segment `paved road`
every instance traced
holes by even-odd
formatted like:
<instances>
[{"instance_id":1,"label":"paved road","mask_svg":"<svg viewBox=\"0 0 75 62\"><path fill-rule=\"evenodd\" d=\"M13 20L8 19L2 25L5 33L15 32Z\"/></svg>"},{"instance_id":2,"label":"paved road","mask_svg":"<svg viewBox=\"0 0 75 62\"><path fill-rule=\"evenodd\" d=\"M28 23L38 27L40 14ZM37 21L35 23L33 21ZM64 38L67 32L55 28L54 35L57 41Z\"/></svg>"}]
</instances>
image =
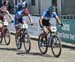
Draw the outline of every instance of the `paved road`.
<instances>
[{"instance_id":1,"label":"paved road","mask_svg":"<svg viewBox=\"0 0 75 62\"><path fill-rule=\"evenodd\" d=\"M26 54L24 49L23 46L21 50L17 50L16 48L15 41L13 40L15 40L13 35L11 35L11 44L8 46L4 44L4 41L1 45L0 43L0 62L75 62L75 48L67 47L64 46L62 50L62 53L60 57L59 58L55 58L52 54L51 49L48 50L48 53L42 56L38 48L38 46L37 41L33 40L31 40L31 44L32 42L31 46L32 44L31 49L31 50L29 54Z\"/></svg>"}]
</instances>

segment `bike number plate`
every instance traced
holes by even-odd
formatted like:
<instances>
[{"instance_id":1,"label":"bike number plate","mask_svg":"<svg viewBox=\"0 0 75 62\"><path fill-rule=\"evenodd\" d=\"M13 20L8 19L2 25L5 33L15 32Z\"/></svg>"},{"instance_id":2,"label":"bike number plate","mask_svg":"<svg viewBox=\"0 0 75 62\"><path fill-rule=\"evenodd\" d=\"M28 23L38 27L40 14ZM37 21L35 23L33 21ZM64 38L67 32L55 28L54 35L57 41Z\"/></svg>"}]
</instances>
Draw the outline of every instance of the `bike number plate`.
<instances>
[{"instance_id":1,"label":"bike number plate","mask_svg":"<svg viewBox=\"0 0 75 62\"><path fill-rule=\"evenodd\" d=\"M9 22L4 22L4 26L5 24L7 27L8 23Z\"/></svg>"},{"instance_id":2,"label":"bike number plate","mask_svg":"<svg viewBox=\"0 0 75 62\"><path fill-rule=\"evenodd\" d=\"M57 32L57 30L56 26L51 26L51 32Z\"/></svg>"},{"instance_id":3,"label":"bike number plate","mask_svg":"<svg viewBox=\"0 0 75 62\"><path fill-rule=\"evenodd\" d=\"M28 28L28 25L26 24L22 24L21 27L22 29L27 28Z\"/></svg>"}]
</instances>

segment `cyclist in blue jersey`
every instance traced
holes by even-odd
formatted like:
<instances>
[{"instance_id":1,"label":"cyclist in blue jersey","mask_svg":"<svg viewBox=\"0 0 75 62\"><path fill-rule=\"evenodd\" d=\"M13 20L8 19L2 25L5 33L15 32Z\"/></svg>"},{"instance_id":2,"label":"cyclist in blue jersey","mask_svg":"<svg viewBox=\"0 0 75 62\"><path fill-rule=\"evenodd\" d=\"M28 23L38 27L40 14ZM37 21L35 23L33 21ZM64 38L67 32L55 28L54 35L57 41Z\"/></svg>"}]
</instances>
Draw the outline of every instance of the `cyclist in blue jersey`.
<instances>
[{"instance_id":1,"label":"cyclist in blue jersey","mask_svg":"<svg viewBox=\"0 0 75 62\"><path fill-rule=\"evenodd\" d=\"M32 21L32 19L28 10L28 9L23 8L23 7L24 6L20 5L19 4L18 9L15 16L14 21L14 23L16 31L16 40L20 34L19 33L19 28L18 24L20 23L25 25L27 27L26 21L23 19L23 16L28 16L29 19L31 23L31 26L33 24Z\"/></svg>"},{"instance_id":2,"label":"cyclist in blue jersey","mask_svg":"<svg viewBox=\"0 0 75 62\"><path fill-rule=\"evenodd\" d=\"M51 25L49 21L51 17L52 18L55 18L58 23L62 26L63 26L63 25L60 20L55 11L53 11L53 7L51 6L46 10L45 10L43 14L40 18L39 22L40 26L42 29L42 33L41 34L42 38L49 32L50 28Z\"/></svg>"}]
</instances>

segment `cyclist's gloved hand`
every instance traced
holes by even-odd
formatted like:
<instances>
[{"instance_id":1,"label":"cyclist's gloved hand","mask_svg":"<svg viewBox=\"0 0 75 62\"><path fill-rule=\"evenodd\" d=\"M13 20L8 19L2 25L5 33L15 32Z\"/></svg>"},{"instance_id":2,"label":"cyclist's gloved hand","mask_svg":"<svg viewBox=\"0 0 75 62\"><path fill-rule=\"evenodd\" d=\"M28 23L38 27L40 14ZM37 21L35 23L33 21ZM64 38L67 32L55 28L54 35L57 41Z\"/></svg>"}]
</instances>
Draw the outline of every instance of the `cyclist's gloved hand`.
<instances>
[{"instance_id":1,"label":"cyclist's gloved hand","mask_svg":"<svg viewBox=\"0 0 75 62\"><path fill-rule=\"evenodd\" d=\"M62 28L63 24L63 23L60 24Z\"/></svg>"},{"instance_id":2,"label":"cyclist's gloved hand","mask_svg":"<svg viewBox=\"0 0 75 62\"><path fill-rule=\"evenodd\" d=\"M43 25L39 26L42 28L43 28Z\"/></svg>"},{"instance_id":3,"label":"cyclist's gloved hand","mask_svg":"<svg viewBox=\"0 0 75 62\"><path fill-rule=\"evenodd\" d=\"M10 24L14 22L14 21L13 20L8 23Z\"/></svg>"},{"instance_id":4,"label":"cyclist's gloved hand","mask_svg":"<svg viewBox=\"0 0 75 62\"><path fill-rule=\"evenodd\" d=\"M31 26L33 26L33 23L31 23Z\"/></svg>"},{"instance_id":5,"label":"cyclist's gloved hand","mask_svg":"<svg viewBox=\"0 0 75 62\"><path fill-rule=\"evenodd\" d=\"M12 19L11 23L15 22L13 21Z\"/></svg>"}]
</instances>

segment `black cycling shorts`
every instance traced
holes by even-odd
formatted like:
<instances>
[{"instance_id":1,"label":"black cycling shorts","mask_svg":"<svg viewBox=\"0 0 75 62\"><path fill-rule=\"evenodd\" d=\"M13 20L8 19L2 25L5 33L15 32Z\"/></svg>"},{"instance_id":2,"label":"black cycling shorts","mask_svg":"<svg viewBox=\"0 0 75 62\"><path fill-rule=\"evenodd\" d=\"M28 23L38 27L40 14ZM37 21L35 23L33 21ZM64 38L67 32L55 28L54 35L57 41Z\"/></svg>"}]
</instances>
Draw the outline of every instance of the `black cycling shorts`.
<instances>
[{"instance_id":1,"label":"black cycling shorts","mask_svg":"<svg viewBox=\"0 0 75 62\"><path fill-rule=\"evenodd\" d=\"M49 20L43 19L42 22L43 26L50 26Z\"/></svg>"}]
</instances>

